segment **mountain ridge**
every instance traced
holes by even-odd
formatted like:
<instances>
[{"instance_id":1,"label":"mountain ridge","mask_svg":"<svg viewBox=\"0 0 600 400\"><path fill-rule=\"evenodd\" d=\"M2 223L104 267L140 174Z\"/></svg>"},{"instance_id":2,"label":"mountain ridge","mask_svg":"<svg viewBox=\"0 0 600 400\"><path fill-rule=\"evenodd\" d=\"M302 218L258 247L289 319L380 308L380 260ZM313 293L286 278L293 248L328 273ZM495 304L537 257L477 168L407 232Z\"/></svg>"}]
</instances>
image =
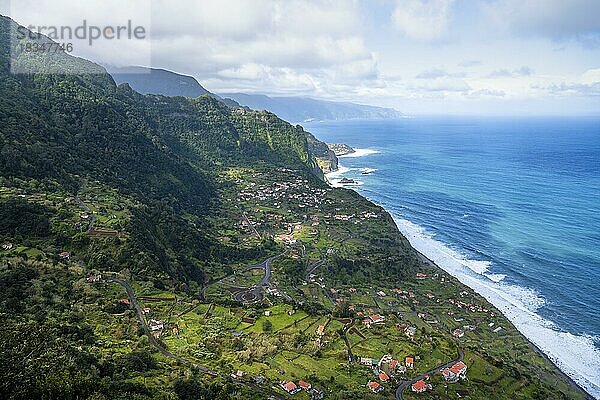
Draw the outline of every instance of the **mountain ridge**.
<instances>
[{"instance_id":1,"label":"mountain ridge","mask_svg":"<svg viewBox=\"0 0 600 400\"><path fill-rule=\"evenodd\" d=\"M297 122L306 122L310 120L337 120L360 119L387 119L400 118L404 115L395 109L345 102L330 101L305 97L281 96L270 96L262 94L230 93L220 95L231 98L240 104L256 110L264 109L273 112L278 115L287 120Z\"/></svg>"}]
</instances>

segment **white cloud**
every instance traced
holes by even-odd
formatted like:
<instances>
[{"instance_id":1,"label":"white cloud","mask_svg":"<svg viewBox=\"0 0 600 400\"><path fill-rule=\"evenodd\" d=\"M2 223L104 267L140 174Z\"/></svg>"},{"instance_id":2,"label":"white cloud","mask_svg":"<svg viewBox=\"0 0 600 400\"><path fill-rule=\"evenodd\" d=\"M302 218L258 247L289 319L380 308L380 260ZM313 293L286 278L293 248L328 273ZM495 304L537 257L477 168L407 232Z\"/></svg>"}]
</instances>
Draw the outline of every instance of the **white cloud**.
<instances>
[{"instance_id":1,"label":"white cloud","mask_svg":"<svg viewBox=\"0 0 600 400\"><path fill-rule=\"evenodd\" d=\"M443 69L436 68L430 70L424 71L416 75L416 79L429 79L448 78L446 77L455 78L462 78L466 77L466 73L462 72L450 73Z\"/></svg>"},{"instance_id":2,"label":"white cloud","mask_svg":"<svg viewBox=\"0 0 600 400\"><path fill-rule=\"evenodd\" d=\"M532 85L532 87L553 96L573 96L596 97L600 97L600 68L596 68L594 69L590 69L574 79L548 83Z\"/></svg>"},{"instance_id":3,"label":"white cloud","mask_svg":"<svg viewBox=\"0 0 600 400\"><path fill-rule=\"evenodd\" d=\"M468 96L471 97L503 97L507 94L505 92L501 90L489 89L478 89L480 90L475 90L469 93Z\"/></svg>"},{"instance_id":4,"label":"white cloud","mask_svg":"<svg viewBox=\"0 0 600 400\"><path fill-rule=\"evenodd\" d=\"M496 70L487 75L487 78L508 78L521 77L530 76L533 72L530 68L526 66L522 66L522 67L510 70L508 69L502 69Z\"/></svg>"},{"instance_id":5,"label":"white cloud","mask_svg":"<svg viewBox=\"0 0 600 400\"><path fill-rule=\"evenodd\" d=\"M430 81L426 83L414 86L416 89L427 92L458 92L467 93L471 88L467 82L461 79L435 79L437 80Z\"/></svg>"},{"instance_id":6,"label":"white cloud","mask_svg":"<svg viewBox=\"0 0 600 400\"><path fill-rule=\"evenodd\" d=\"M409 38L421 41L428 42L436 41L443 38L448 28L451 11L454 0L399 0L392 15L392 19L397 29Z\"/></svg>"},{"instance_id":7,"label":"white cloud","mask_svg":"<svg viewBox=\"0 0 600 400\"><path fill-rule=\"evenodd\" d=\"M554 40L565 40L574 39L590 46L600 45L600 2L593 0L497 0L483 5L483 11L495 24L497 28L509 31L524 36L533 36L548 37Z\"/></svg>"}]
</instances>

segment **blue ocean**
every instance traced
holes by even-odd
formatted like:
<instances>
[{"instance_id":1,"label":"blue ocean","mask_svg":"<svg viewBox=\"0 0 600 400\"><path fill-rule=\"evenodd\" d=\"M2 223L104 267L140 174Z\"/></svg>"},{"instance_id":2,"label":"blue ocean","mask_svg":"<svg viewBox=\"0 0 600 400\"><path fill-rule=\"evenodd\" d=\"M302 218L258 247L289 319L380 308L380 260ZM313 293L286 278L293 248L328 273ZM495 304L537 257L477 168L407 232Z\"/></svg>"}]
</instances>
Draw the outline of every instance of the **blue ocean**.
<instances>
[{"instance_id":1,"label":"blue ocean","mask_svg":"<svg viewBox=\"0 0 600 400\"><path fill-rule=\"evenodd\" d=\"M600 118L544 118L416 117L397 120L313 122L304 125L306 129L327 143L345 143L357 149L356 153L340 158L340 170L327 176L334 186L343 177L355 180L356 184L348 186L388 210L394 217L399 228L417 249L493 303L534 343L564 371L596 397L600 398Z\"/></svg>"}]
</instances>

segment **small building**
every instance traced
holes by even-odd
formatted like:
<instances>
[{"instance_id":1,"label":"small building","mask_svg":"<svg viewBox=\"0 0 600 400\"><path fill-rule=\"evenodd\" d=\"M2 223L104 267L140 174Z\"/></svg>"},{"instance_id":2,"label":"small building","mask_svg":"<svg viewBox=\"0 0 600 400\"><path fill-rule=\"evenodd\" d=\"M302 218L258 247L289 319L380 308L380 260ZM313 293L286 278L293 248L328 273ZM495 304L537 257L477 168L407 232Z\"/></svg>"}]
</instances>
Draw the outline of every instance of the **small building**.
<instances>
[{"instance_id":1,"label":"small building","mask_svg":"<svg viewBox=\"0 0 600 400\"><path fill-rule=\"evenodd\" d=\"M453 365L450 369L452 372L458 376L463 377L465 376L467 370L467 366L463 361L459 361L459 362Z\"/></svg>"},{"instance_id":2,"label":"small building","mask_svg":"<svg viewBox=\"0 0 600 400\"><path fill-rule=\"evenodd\" d=\"M95 283L100 282L102 281L102 277L101 274L92 274L94 275L90 275L86 280L91 283Z\"/></svg>"},{"instance_id":3,"label":"small building","mask_svg":"<svg viewBox=\"0 0 600 400\"><path fill-rule=\"evenodd\" d=\"M264 312L265 317L266 316L270 316L271 314L272 313L268 310Z\"/></svg>"},{"instance_id":4,"label":"small building","mask_svg":"<svg viewBox=\"0 0 600 400\"><path fill-rule=\"evenodd\" d=\"M381 371L382 372L379 372L378 376L381 382L384 383L388 382L390 378L389 377L385 372Z\"/></svg>"},{"instance_id":5,"label":"small building","mask_svg":"<svg viewBox=\"0 0 600 400\"><path fill-rule=\"evenodd\" d=\"M293 395L297 393L301 390L294 382L290 381L282 381L280 385L286 392L292 395Z\"/></svg>"},{"instance_id":6,"label":"small building","mask_svg":"<svg viewBox=\"0 0 600 400\"><path fill-rule=\"evenodd\" d=\"M384 388L378 382L374 381L369 381L367 385L367 386L373 393L377 393L383 390Z\"/></svg>"},{"instance_id":7,"label":"small building","mask_svg":"<svg viewBox=\"0 0 600 400\"><path fill-rule=\"evenodd\" d=\"M428 275L421 273L417 273L416 275L416 279L418 280L422 280L428 277L426 276Z\"/></svg>"},{"instance_id":8,"label":"small building","mask_svg":"<svg viewBox=\"0 0 600 400\"><path fill-rule=\"evenodd\" d=\"M245 323L252 324L253 324L257 321L253 318L249 317L242 317L241 321Z\"/></svg>"},{"instance_id":9,"label":"small building","mask_svg":"<svg viewBox=\"0 0 600 400\"><path fill-rule=\"evenodd\" d=\"M153 331L158 331L163 329L164 327L164 326L163 322L158 320L150 319L149 322L150 329Z\"/></svg>"},{"instance_id":10,"label":"small building","mask_svg":"<svg viewBox=\"0 0 600 400\"><path fill-rule=\"evenodd\" d=\"M142 314L146 314L150 313L151 309L147 307L146 307L142 309Z\"/></svg>"},{"instance_id":11,"label":"small building","mask_svg":"<svg viewBox=\"0 0 600 400\"><path fill-rule=\"evenodd\" d=\"M70 259L70 253L65 251L64 251L60 253L59 256L62 259Z\"/></svg>"},{"instance_id":12,"label":"small building","mask_svg":"<svg viewBox=\"0 0 600 400\"><path fill-rule=\"evenodd\" d=\"M173 335L178 335L179 333L179 331L177 327L174 327L172 330Z\"/></svg>"},{"instance_id":13,"label":"small building","mask_svg":"<svg viewBox=\"0 0 600 400\"><path fill-rule=\"evenodd\" d=\"M405 331L406 336L410 338L413 338L416 333L417 330L416 327L408 326L407 328L406 326L404 333Z\"/></svg>"},{"instance_id":14,"label":"small building","mask_svg":"<svg viewBox=\"0 0 600 400\"><path fill-rule=\"evenodd\" d=\"M360 359L360 363L366 366L372 366L372 359L367 357L361 357Z\"/></svg>"},{"instance_id":15,"label":"small building","mask_svg":"<svg viewBox=\"0 0 600 400\"><path fill-rule=\"evenodd\" d=\"M453 336L457 338L460 338L464 336L464 331L460 329L455 329L452 333Z\"/></svg>"},{"instance_id":16,"label":"small building","mask_svg":"<svg viewBox=\"0 0 600 400\"><path fill-rule=\"evenodd\" d=\"M245 374L245 372L240 370L237 370L235 373L231 374L231 377L234 379L238 379L242 378Z\"/></svg>"},{"instance_id":17,"label":"small building","mask_svg":"<svg viewBox=\"0 0 600 400\"><path fill-rule=\"evenodd\" d=\"M412 391L419 393L425 392L428 388L428 384L423 380L419 380L414 383L411 386Z\"/></svg>"},{"instance_id":18,"label":"small building","mask_svg":"<svg viewBox=\"0 0 600 400\"><path fill-rule=\"evenodd\" d=\"M14 247L12 243L6 243L2 245L2 249L6 251L10 250Z\"/></svg>"},{"instance_id":19,"label":"small building","mask_svg":"<svg viewBox=\"0 0 600 400\"><path fill-rule=\"evenodd\" d=\"M318 400L318 399L322 399L324 397L324 393L321 389L317 388L313 388L312 391L312 398Z\"/></svg>"},{"instance_id":20,"label":"small building","mask_svg":"<svg viewBox=\"0 0 600 400\"><path fill-rule=\"evenodd\" d=\"M291 309L289 310L288 311L288 315L290 315L290 316L295 314L296 310L295 312L295 309Z\"/></svg>"},{"instance_id":21,"label":"small building","mask_svg":"<svg viewBox=\"0 0 600 400\"><path fill-rule=\"evenodd\" d=\"M405 364L407 368L414 368L414 358L409 356L408 355L405 359Z\"/></svg>"},{"instance_id":22,"label":"small building","mask_svg":"<svg viewBox=\"0 0 600 400\"><path fill-rule=\"evenodd\" d=\"M302 389L306 391L307 391L311 390L312 386L311 384L305 381L302 380L298 382L298 386Z\"/></svg>"},{"instance_id":23,"label":"small building","mask_svg":"<svg viewBox=\"0 0 600 400\"><path fill-rule=\"evenodd\" d=\"M456 375L448 368L444 369L443 369L440 371L446 381L450 382L454 382L456 378Z\"/></svg>"},{"instance_id":24,"label":"small building","mask_svg":"<svg viewBox=\"0 0 600 400\"><path fill-rule=\"evenodd\" d=\"M319 325L316 331L317 335L322 336L324 335L325 326L323 325Z\"/></svg>"}]
</instances>

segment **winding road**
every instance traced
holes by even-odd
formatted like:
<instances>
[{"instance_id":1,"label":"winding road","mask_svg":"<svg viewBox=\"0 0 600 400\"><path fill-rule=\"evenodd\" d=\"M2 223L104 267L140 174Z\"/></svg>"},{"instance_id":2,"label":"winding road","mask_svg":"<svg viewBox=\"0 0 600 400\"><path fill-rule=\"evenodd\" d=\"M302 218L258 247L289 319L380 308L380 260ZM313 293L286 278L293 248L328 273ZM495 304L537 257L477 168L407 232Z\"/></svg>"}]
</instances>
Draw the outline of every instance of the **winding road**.
<instances>
[{"instance_id":1,"label":"winding road","mask_svg":"<svg viewBox=\"0 0 600 400\"><path fill-rule=\"evenodd\" d=\"M351 323L345 325L342 329L342 339L344 340L347 350L349 363L352 363L355 359L355 358L351 350L351 346L347 337L347 333L349 329L353 327L354 323L354 321L349 322Z\"/></svg>"},{"instance_id":2,"label":"winding road","mask_svg":"<svg viewBox=\"0 0 600 400\"><path fill-rule=\"evenodd\" d=\"M305 276L305 281L308 282L309 282L310 278L310 275L326 261L322 260L317 260L319 261L315 261L312 265L310 265L308 270Z\"/></svg>"},{"instance_id":3,"label":"winding road","mask_svg":"<svg viewBox=\"0 0 600 400\"><path fill-rule=\"evenodd\" d=\"M262 295L262 291L266 287L274 290L275 286L270 281L272 272L271 267L273 261L287 253L289 249L286 249L283 253L270 257L262 262L245 268L243 272L255 269L260 269L264 271L264 274L261 280L256 284L252 286L241 286L232 284L222 280L218 281L217 283L227 286L233 289L237 289L237 291L233 293L234 300L241 302L255 302L261 299Z\"/></svg>"},{"instance_id":4,"label":"winding road","mask_svg":"<svg viewBox=\"0 0 600 400\"><path fill-rule=\"evenodd\" d=\"M90 218L88 226L86 233L90 233L94 227L96 216L86 204L76 195L74 198L77 203L86 213L89 217Z\"/></svg>"},{"instance_id":5,"label":"winding road","mask_svg":"<svg viewBox=\"0 0 600 400\"><path fill-rule=\"evenodd\" d=\"M456 363L464 359L464 351L458 346L458 357L451 361L444 364L438 366L424 373L409 381L402 381L398 388L396 390L396 400L403 400L403 391L417 381L425 378L426 375L431 375L440 370L450 367Z\"/></svg>"}]
</instances>

